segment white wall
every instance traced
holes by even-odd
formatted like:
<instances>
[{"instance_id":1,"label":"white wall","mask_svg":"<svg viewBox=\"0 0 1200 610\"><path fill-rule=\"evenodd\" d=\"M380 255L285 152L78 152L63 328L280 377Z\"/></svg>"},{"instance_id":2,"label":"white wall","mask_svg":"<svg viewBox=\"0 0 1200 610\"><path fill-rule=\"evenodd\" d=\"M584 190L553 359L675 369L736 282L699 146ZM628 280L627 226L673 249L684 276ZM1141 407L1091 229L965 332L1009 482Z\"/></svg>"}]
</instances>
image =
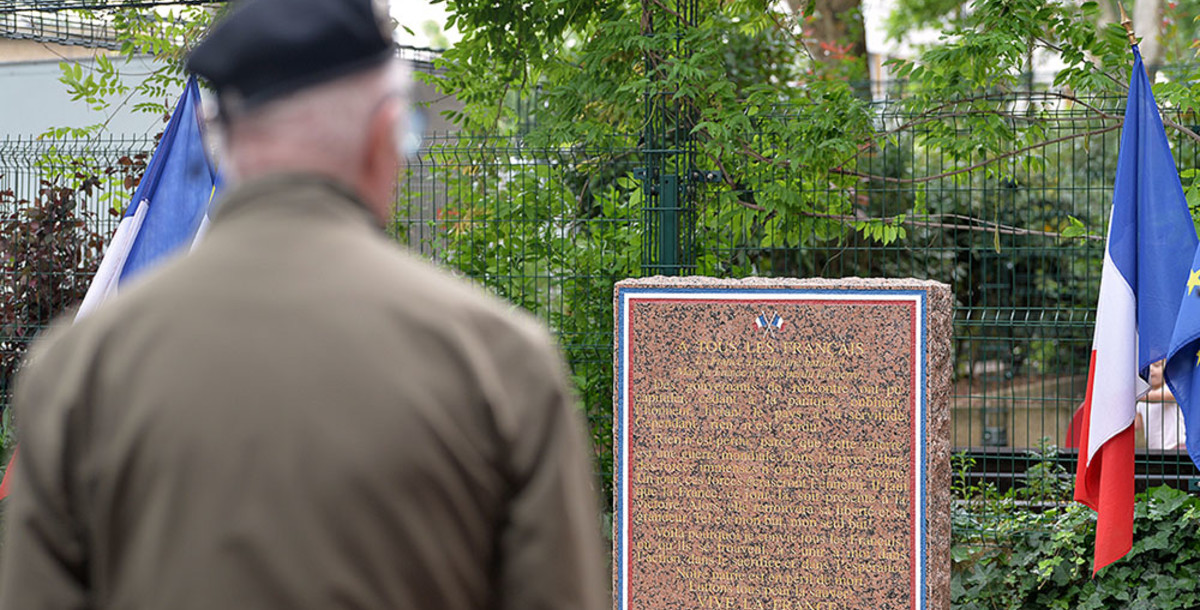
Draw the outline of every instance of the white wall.
<instances>
[{"instance_id":1,"label":"white wall","mask_svg":"<svg viewBox=\"0 0 1200 610\"><path fill-rule=\"evenodd\" d=\"M92 124L108 122L106 133L122 136L147 134L152 135L163 128L162 116L133 112L133 105L146 99L131 99L120 107L115 103L112 108L102 112L92 111L82 100L72 101L65 85L58 81L60 73L58 60L6 62L0 61L0 139L17 136L36 136L53 127L82 127ZM143 74L151 69L144 60L135 60L131 63L118 58L114 62L123 72ZM85 69L93 60L84 58ZM136 82L131 75L129 82Z\"/></svg>"}]
</instances>

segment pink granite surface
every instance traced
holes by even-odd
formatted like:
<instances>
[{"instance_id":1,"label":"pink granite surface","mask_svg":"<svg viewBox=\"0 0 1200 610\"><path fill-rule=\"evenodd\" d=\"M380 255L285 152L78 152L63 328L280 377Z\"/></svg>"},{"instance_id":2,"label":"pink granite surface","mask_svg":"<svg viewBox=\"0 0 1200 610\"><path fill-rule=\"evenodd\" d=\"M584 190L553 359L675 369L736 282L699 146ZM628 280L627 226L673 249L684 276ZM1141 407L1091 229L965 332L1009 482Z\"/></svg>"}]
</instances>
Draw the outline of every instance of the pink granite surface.
<instances>
[{"instance_id":1,"label":"pink granite surface","mask_svg":"<svg viewBox=\"0 0 1200 610\"><path fill-rule=\"evenodd\" d=\"M628 309L628 446L619 453L618 482L628 502L628 561L614 566L627 575L626 588L615 596L619 608L918 608L913 573L923 570L928 608L942 610L949 606L949 423L947 407L950 367L951 295L943 284L910 280L716 280L708 278L649 278L618 283L623 288L720 288L747 292L735 300L648 299L632 301ZM924 415L925 522L915 522L921 445L913 425ZM926 294L925 344L915 332L918 310L911 299L889 298L886 291L920 291ZM924 349L927 412L918 413L913 379ZM819 291L798 300L756 291L764 289ZM829 290L869 291L883 299L840 298ZM913 530L923 530L926 560L922 566ZM620 482L621 465L630 471L630 486Z\"/></svg>"}]
</instances>

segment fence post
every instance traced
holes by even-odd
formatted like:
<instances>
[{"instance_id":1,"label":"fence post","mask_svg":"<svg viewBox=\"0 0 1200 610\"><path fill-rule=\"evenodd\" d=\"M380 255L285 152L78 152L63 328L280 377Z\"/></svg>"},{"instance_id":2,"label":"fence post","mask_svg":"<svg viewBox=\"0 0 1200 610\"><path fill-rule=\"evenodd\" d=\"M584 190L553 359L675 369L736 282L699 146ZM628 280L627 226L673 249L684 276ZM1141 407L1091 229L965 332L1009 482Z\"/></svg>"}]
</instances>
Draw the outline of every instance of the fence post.
<instances>
[{"instance_id":1,"label":"fence post","mask_svg":"<svg viewBox=\"0 0 1200 610\"><path fill-rule=\"evenodd\" d=\"M680 203L680 176L676 174L666 174L661 177L658 206L656 211L658 252L657 265L663 275L678 275L680 268L680 230L679 223L681 210Z\"/></svg>"},{"instance_id":2,"label":"fence post","mask_svg":"<svg viewBox=\"0 0 1200 610\"><path fill-rule=\"evenodd\" d=\"M695 230L695 208L690 178L694 173L694 142L691 134L695 121L693 106L688 99L676 99L678 84L668 81L666 74L671 63L687 56L690 52L682 42L687 29L695 27L699 0L675 0L673 9L660 2L645 0L643 4L642 36L674 42L644 55L644 65L650 80L644 95L646 118L641 145L643 167L637 172L643 192L643 275L676 275L695 270L694 234Z\"/></svg>"}]
</instances>

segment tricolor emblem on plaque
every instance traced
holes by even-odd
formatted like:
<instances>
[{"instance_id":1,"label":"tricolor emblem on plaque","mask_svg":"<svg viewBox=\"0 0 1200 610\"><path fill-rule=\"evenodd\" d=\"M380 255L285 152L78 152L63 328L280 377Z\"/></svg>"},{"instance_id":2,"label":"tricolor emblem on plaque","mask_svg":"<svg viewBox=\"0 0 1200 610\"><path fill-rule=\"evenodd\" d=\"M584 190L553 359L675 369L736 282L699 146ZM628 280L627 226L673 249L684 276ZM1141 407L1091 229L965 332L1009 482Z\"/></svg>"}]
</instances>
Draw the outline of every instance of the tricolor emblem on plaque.
<instances>
[{"instance_id":1,"label":"tricolor emblem on plaque","mask_svg":"<svg viewBox=\"0 0 1200 610\"><path fill-rule=\"evenodd\" d=\"M756 328L764 331L769 334L772 334L776 331L782 330L785 323L784 319L777 313L772 313L769 317L765 312L761 312L754 320Z\"/></svg>"}]
</instances>

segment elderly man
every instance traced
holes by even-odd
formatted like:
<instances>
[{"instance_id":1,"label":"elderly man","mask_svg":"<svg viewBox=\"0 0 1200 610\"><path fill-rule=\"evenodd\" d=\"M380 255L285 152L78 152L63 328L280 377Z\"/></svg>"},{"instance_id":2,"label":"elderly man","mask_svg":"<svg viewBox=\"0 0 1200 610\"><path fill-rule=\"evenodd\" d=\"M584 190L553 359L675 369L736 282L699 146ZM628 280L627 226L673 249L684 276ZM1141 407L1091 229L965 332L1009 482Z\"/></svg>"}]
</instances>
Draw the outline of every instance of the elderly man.
<instances>
[{"instance_id":1,"label":"elderly man","mask_svg":"<svg viewBox=\"0 0 1200 610\"><path fill-rule=\"evenodd\" d=\"M217 206L210 231L200 246L73 327L57 329L41 343L17 384L22 448L8 519L0 588L1 609L440 609L597 610L606 604L606 584L590 468L560 361L543 329L469 287L398 251L378 227L392 212L405 89L377 3L366 0L247 0L194 51L188 65L218 90L231 190Z\"/></svg>"}]
</instances>

